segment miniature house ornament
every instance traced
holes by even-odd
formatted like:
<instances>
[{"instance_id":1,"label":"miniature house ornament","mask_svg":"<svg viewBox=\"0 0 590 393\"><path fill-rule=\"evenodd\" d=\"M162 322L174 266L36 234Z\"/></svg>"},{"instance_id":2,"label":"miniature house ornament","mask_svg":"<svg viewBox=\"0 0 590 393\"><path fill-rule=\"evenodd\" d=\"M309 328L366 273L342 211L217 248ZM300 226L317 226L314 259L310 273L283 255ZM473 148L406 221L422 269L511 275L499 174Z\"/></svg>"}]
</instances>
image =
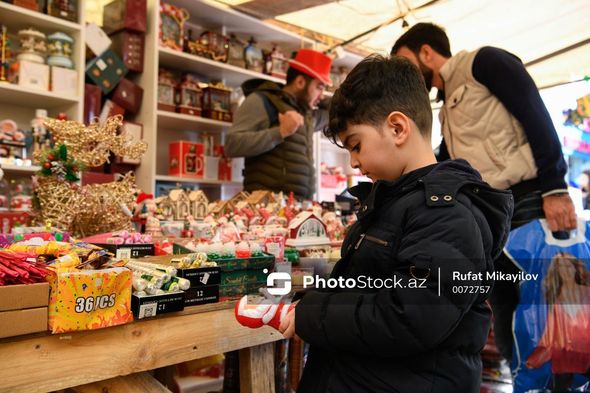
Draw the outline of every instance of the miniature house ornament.
<instances>
[{"instance_id":1,"label":"miniature house ornament","mask_svg":"<svg viewBox=\"0 0 590 393\"><path fill-rule=\"evenodd\" d=\"M174 112L176 108L176 101L175 92L176 82L173 74L169 71L165 69L161 68L159 71L158 82L158 109L161 110L171 111Z\"/></svg>"},{"instance_id":2,"label":"miniature house ornament","mask_svg":"<svg viewBox=\"0 0 590 393\"><path fill-rule=\"evenodd\" d=\"M203 92L199 85L198 80L191 74L188 73L183 76L183 81L178 86L178 91L179 103L177 108L178 112L196 116L200 116L202 111Z\"/></svg>"},{"instance_id":3,"label":"miniature house ornament","mask_svg":"<svg viewBox=\"0 0 590 393\"><path fill-rule=\"evenodd\" d=\"M160 45L171 48L175 50L181 51L183 50L184 26L190 15L187 10L165 3L160 3Z\"/></svg>"}]
</instances>

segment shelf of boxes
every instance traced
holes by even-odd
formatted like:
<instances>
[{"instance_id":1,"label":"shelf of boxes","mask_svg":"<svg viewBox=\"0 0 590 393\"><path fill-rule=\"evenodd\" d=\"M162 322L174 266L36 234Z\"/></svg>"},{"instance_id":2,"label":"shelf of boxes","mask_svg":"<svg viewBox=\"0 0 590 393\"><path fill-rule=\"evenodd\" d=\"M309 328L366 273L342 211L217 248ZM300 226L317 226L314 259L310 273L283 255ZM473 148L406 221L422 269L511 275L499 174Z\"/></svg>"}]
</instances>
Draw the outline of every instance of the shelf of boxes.
<instances>
[{"instance_id":1,"label":"shelf of boxes","mask_svg":"<svg viewBox=\"0 0 590 393\"><path fill-rule=\"evenodd\" d=\"M29 174L33 174L41 169L41 167L35 165L29 166L7 165L1 164L0 167L5 173L12 173Z\"/></svg>"},{"instance_id":2,"label":"shelf of boxes","mask_svg":"<svg viewBox=\"0 0 590 393\"><path fill-rule=\"evenodd\" d=\"M6 3L0 1L0 15L2 15L2 24L6 25L9 30L21 29L29 27L33 27L39 29L61 31L69 34L81 31L81 25L70 21L21 7ZM79 7L83 8L83 4L80 0Z\"/></svg>"},{"instance_id":3,"label":"shelf of boxes","mask_svg":"<svg viewBox=\"0 0 590 393\"><path fill-rule=\"evenodd\" d=\"M196 184L219 185L230 185L234 186L243 184L241 182L223 181L212 179L199 179L186 177L176 176L160 175L156 175L156 181L169 182L181 183L192 184Z\"/></svg>"},{"instance_id":4,"label":"shelf of boxes","mask_svg":"<svg viewBox=\"0 0 590 393\"><path fill-rule=\"evenodd\" d=\"M166 111L157 110L157 91L159 67L176 70L192 72L210 80L220 80L229 88L237 88L246 80L258 78L284 83L283 79L161 46L159 42L159 12L161 3L166 3L186 9L190 15L187 25L191 27L196 34L206 30L220 32L227 35L231 33L244 37L252 36L259 42L274 43L280 46L285 54L302 47L310 48L315 45L313 41L234 10L229 6L210 0L148 0L148 26L145 45L145 67L137 82L144 88L143 106L135 120L144 125L144 138L148 143L148 150L137 170L138 185L147 192L155 192L158 183L173 182L199 184L240 186L241 182L215 181L168 176L168 144L174 141L183 140L196 141L198 132L214 135L216 144L223 143L225 134L231 123ZM350 66L361 60L359 56L347 54L345 59L339 60L334 64L348 63ZM327 91L326 96L332 95Z\"/></svg>"},{"instance_id":5,"label":"shelf of boxes","mask_svg":"<svg viewBox=\"0 0 590 393\"><path fill-rule=\"evenodd\" d=\"M197 56L167 48L159 48L160 66L183 70L188 70L205 76L211 80L223 80L226 85L234 87L238 87L245 81L250 79L259 78L270 80L279 83L285 83L285 80L243 68Z\"/></svg>"},{"instance_id":6,"label":"shelf of boxes","mask_svg":"<svg viewBox=\"0 0 590 393\"><path fill-rule=\"evenodd\" d=\"M73 97L64 95L50 91L39 90L8 83L0 83L0 104L16 105L33 109L38 108L50 109L58 107L71 106L78 106L78 97ZM35 113L31 112L31 119Z\"/></svg>"},{"instance_id":7,"label":"shelf of boxes","mask_svg":"<svg viewBox=\"0 0 590 393\"><path fill-rule=\"evenodd\" d=\"M81 121L83 110L83 100L85 65L85 34L82 23L77 23L0 1L0 24L7 26L14 58L18 53L18 31L25 29L32 28L42 32L47 36L57 32L62 32L72 37L75 41L72 50L72 58L77 76L76 94L68 95L48 90L40 90L6 82L0 83L0 120L9 119L15 121L21 130L30 130L30 122L34 118L36 109L47 109L49 117L54 117L61 113L65 113L69 119ZM22 176L33 173L39 169L38 167L14 166L1 165L7 177ZM84 21L84 0L78 0L78 22Z\"/></svg>"},{"instance_id":8,"label":"shelf of boxes","mask_svg":"<svg viewBox=\"0 0 590 393\"><path fill-rule=\"evenodd\" d=\"M201 117L167 111L158 110L157 114L158 126L166 130L177 131L188 131L194 129L202 129L206 128L209 132L222 132L231 126L231 122L220 121Z\"/></svg>"}]
</instances>

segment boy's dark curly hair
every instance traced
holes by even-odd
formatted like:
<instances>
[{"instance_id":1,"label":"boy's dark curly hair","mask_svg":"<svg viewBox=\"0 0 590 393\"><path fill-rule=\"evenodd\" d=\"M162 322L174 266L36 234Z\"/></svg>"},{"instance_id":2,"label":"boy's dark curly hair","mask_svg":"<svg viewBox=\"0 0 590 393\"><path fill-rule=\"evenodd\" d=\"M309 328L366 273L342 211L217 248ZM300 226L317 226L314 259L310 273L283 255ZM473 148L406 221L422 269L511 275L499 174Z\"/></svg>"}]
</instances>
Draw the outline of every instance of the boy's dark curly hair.
<instances>
[{"instance_id":1,"label":"boy's dark curly hair","mask_svg":"<svg viewBox=\"0 0 590 393\"><path fill-rule=\"evenodd\" d=\"M329 124L323 131L325 136L337 144L337 134L346 130L349 125L358 124L367 124L379 129L389 114L394 111L401 112L413 120L419 129L423 137L430 140L432 124L432 112L429 98L423 78L418 68L406 59L398 56L386 57L379 55L371 55L360 62L350 73L342 84L336 91L332 99L329 110Z\"/></svg>"}]
</instances>

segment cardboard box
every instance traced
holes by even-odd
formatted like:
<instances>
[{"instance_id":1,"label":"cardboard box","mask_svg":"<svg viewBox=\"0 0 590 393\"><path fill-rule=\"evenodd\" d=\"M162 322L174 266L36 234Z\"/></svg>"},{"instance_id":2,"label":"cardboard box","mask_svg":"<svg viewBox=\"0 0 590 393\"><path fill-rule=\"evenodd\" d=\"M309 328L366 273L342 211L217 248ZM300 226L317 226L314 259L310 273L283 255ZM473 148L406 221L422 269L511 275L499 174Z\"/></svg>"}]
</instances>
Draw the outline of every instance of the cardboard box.
<instances>
[{"instance_id":1,"label":"cardboard box","mask_svg":"<svg viewBox=\"0 0 590 393\"><path fill-rule=\"evenodd\" d=\"M51 66L51 90L57 93L73 97L77 97L78 74L76 70L68 69L61 67Z\"/></svg>"},{"instance_id":2,"label":"cardboard box","mask_svg":"<svg viewBox=\"0 0 590 393\"><path fill-rule=\"evenodd\" d=\"M111 40L107 34L97 25L93 23L86 24L86 36L85 38L86 44L95 56L99 56L111 47Z\"/></svg>"},{"instance_id":3,"label":"cardboard box","mask_svg":"<svg viewBox=\"0 0 590 393\"><path fill-rule=\"evenodd\" d=\"M47 307L49 303L49 283L45 282L43 283L21 285L14 285L0 286L0 311L16 310L41 307Z\"/></svg>"},{"instance_id":4,"label":"cardboard box","mask_svg":"<svg viewBox=\"0 0 590 393\"><path fill-rule=\"evenodd\" d=\"M103 248L116 255L116 258L121 259L138 258L146 256L154 256L154 243L149 244L123 244L119 245L115 244L95 244L98 246Z\"/></svg>"},{"instance_id":5,"label":"cardboard box","mask_svg":"<svg viewBox=\"0 0 590 393\"><path fill-rule=\"evenodd\" d=\"M118 115L125 115L125 109L117 104L111 100L107 99L105 102L101 112L99 118L101 124L103 123L110 117Z\"/></svg>"},{"instance_id":6,"label":"cardboard box","mask_svg":"<svg viewBox=\"0 0 590 393\"><path fill-rule=\"evenodd\" d=\"M103 7L103 28L110 34L124 29L139 32L145 33L147 25L147 4L146 0L116 0L111 2Z\"/></svg>"},{"instance_id":7,"label":"cardboard box","mask_svg":"<svg viewBox=\"0 0 590 393\"><path fill-rule=\"evenodd\" d=\"M83 121L87 124L91 122L94 119L99 117L100 115L102 104L102 92L101 88L93 84L85 84L84 103L84 117Z\"/></svg>"},{"instance_id":8,"label":"cardboard box","mask_svg":"<svg viewBox=\"0 0 590 393\"><path fill-rule=\"evenodd\" d=\"M40 307L36 308L0 312L0 338L8 337L46 331L48 330L48 307Z\"/></svg>"},{"instance_id":9,"label":"cardboard box","mask_svg":"<svg viewBox=\"0 0 590 393\"><path fill-rule=\"evenodd\" d=\"M98 86L100 87L105 95L111 92L117 85L122 78L126 75L128 71L122 61L112 50L109 49L99 56L89 61L86 66L86 73L91 80Z\"/></svg>"},{"instance_id":10,"label":"cardboard box","mask_svg":"<svg viewBox=\"0 0 590 393\"><path fill-rule=\"evenodd\" d=\"M138 112L141 106L143 95L143 89L138 85L123 77L119 83L116 88L111 98L113 102L114 102L126 110L134 114Z\"/></svg>"},{"instance_id":11,"label":"cardboard box","mask_svg":"<svg viewBox=\"0 0 590 393\"><path fill-rule=\"evenodd\" d=\"M125 135L133 142L140 142L143 138L143 125L138 123L128 122L124 122L120 130L120 135ZM115 162L126 164L138 165L141 163L141 159L133 159L126 157L117 157Z\"/></svg>"},{"instance_id":12,"label":"cardboard box","mask_svg":"<svg viewBox=\"0 0 590 393\"><path fill-rule=\"evenodd\" d=\"M215 303L219 302L220 289L219 285L210 286L192 287L185 291L185 299L184 303L185 307L200 305L204 304Z\"/></svg>"},{"instance_id":13,"label":"cardboard box","mask_svg":"<svg viewBox=\"0 0 590 393\"><path fill-rule=\"evenodd\" d=\"M19 61L18 74L18 85L34 89L48 91L49 89L49 66L45 64L41 64L27 61Z\"/></svg>"},{"instance_id":14,"label":"cardboard box","mask_svg":"<svg viewBox=\"0 0 590 393\"><path fill-rule=\"evenodd\" d=\"M204 148L203 144L185 141L180 141L176 142L172 142L169 146L169 175L174 176L183 176L197 178L202 178L204 174L204 162L203 158Z\"/></svg>"},{"instance_id":15,"label":"cardboard box","mask_svg":"<svg viewBox=\"0 0 590 393\"><path fill-rule=\"evenodd\" d=\"M122 59L126 67L131 71L140 73L143 72L144 64L144 59L145 37L143 33L139 33L123 30L111 36L113 49Z\"/></svg>"},{"instance_id":16,"label":"cardboard box","mask_svg":"<svg viewBox=\"0 0 590 393\"><path fill-rule=\"evenodd\" d=\"M178 273L177 276L187 279L191 282L191 288L195 287L199 287L219 285L221 280L221 269L218 267L207 267L203 268L192 268L178 269Z\"/></svg>"},{"instance_id":17,"label":"cardboard box","mask_svg":"<svg viewBox=\"0 0 590 393\"><path fill-rule=\"evenodd\" d=\"M185 293L181 291L181 292L168 293L160 295L156 295L142 296L132 295L132 310L133 314L136 319L141 319L172 312L176 312L184 310L185 300Z\"/></svg>"}]
</instances>

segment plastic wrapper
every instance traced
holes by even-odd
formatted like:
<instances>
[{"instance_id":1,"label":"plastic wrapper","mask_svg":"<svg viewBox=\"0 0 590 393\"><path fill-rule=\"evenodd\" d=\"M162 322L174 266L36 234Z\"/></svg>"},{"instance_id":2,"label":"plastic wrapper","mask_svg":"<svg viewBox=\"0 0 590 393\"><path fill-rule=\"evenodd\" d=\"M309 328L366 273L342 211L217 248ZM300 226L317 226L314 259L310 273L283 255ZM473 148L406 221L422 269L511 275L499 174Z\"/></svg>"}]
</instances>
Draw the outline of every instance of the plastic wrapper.
<instances>
[{"instance_id":1,"label":"plastic wrapper","mask_svg":"<svg viewBox=\"0 0 590 393\"><path fill-rule=\"evenodd\" d=\"M522 271L512 279L520 281L520 299L515 312L513 325L515 342L511 367L514 377L514 393L537 392L548 388L554 391L563 391L576 388L587 392L590 367L590 224L579 219L577 230L571 233L569 239L559 240L552 235L544 220L536 220L511 232L506 246L505 251Z\"/></svg>"}]
</instances>

